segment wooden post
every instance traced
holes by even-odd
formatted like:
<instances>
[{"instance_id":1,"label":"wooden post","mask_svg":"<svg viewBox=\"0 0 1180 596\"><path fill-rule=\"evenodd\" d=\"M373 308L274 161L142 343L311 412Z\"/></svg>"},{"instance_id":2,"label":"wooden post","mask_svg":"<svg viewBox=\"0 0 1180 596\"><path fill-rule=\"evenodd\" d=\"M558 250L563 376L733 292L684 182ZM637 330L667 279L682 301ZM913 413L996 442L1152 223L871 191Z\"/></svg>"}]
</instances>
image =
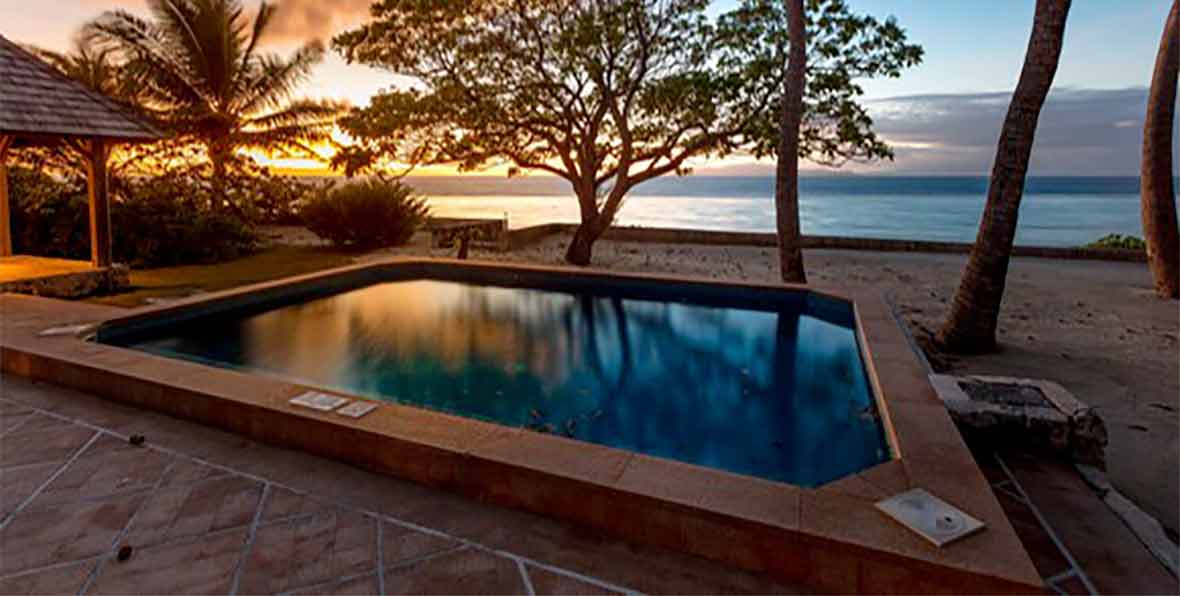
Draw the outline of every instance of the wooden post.
<instances>
[{"instance_id":1,"label":"wooden post","mask_svg":"<svg viewBox=\"0 0 1180 596\"><path fill-rule=\"evenodd\" d=\"M11 231L11 223L8 178L7 153L13 142L13 137L0 135L0 257L12 256L13 250Z\"/></svg>"},{"instance_id":2,"label":"wooden post","mask_svg":"<svg viewBox=\"0 0 1180 596\"><path fill-rule=\"evenodd\" d=\"M92 253L92 265L97 268L108 267L112 264L112 244L108 187L107 159L108 155L107 146L101 138L93 138L84 144L88 178L90 222L90 234Z\"/></svg>"}]
</instances>

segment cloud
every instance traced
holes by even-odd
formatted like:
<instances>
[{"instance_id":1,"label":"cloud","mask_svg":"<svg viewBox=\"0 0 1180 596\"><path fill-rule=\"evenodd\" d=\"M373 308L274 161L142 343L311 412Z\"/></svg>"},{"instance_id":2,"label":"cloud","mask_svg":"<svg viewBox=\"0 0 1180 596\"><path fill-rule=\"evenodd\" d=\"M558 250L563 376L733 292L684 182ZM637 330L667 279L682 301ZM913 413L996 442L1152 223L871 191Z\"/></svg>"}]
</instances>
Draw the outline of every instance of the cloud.
<instances>
[{"instance_id":1,"label":"cloud","mask_svg":"<svg viewBox=\"0 0 1180 596\"><path fill-rule=\"evenodd\" d=\"M912 95L871 101L868 106L875 120L877 131L894 145L897 161L872 168L879 171L986 175L990 171L1000 131L1011 95L1010 91L985 93ZM1146 88L1105 90L1067 88L1053 90L1040 116L1029 174L1040 175L1134 175L1139 169L1142 128L1147 95Z\"/></svg>"},{"instance_id":2,"label":"cloud","mask_svg":"<svg viewBox=\"0 0 1180 596\"><path fill-rule=\"evenodd\" d=\"M345 29L356 25L363 21L368 14L371 0L279 0L273 3L277 8L269 33L269 41L276 42L290 41L301 42L315 39L326 40Z\"/></svg>"},{"instance_id":3,"label":"cloud","mask_svg":"<svg viewBox=\"0 0 1180 596\"><path fill-rule=\"evenodd\" d=\"M307 42L313 40L327 40L344 29L358 25L368 16L372 0L267 0L277 9L265 42L278 44ZM140 12L147 7L145 0L82 0L83 4L100 10L128 9ZM260 2L256 0L245 0L243 3L251 17Z\"/></svg>"}]
</instances>

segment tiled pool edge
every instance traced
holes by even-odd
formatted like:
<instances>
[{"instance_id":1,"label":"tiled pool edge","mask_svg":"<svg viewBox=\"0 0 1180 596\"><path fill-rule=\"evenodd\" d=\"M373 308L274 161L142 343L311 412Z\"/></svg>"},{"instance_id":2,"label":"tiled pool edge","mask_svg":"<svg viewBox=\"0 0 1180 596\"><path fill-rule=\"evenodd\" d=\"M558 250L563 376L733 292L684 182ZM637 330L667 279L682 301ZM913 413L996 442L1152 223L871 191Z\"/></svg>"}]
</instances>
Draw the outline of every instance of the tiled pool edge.
<instances>
[{"instance_id":1,"label":"tiled pool edge","mask_svg":"<svg viewBox=\"0 0 1180 596\"><path fill-rule=\"evenodd\" d=\"M305 389L293 384L64 338L37 338L35 330L67 321L16 317L23 301L4 297L6 321L0 340L4 372L33 377L236 432L266 443L302 450L480 498L591 526L629 539L679 549L829 591L908 592L922 591L1037 592L1041 586L1028 558L904 340L880 298L854 295L868 360L893 446L901 458L812 491L558 438L389 404L360 421L292 409L285 401ZM909 535L871 508L873 500L913 485L927 488L989 523L988 531L940 551ZM330 273L218 294L133 315L149 317L209 300L321 280ZM420 260L383 263L376 267L422 265ZM671 281L699 281L661 275ZM371 266L348 268L354 274ZM565 270L529 267L539 272Z\"/></svg>"}]
</instances>

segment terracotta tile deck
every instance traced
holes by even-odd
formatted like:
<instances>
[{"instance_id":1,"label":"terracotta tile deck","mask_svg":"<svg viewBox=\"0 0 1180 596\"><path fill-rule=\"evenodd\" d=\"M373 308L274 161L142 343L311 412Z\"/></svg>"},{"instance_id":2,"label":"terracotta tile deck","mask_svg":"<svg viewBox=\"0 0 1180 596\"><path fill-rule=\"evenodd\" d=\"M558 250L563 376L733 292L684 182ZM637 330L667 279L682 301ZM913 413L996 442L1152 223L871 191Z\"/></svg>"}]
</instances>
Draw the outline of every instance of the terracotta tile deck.
<instances>
[{"instance_id":1,"label":"terracotta tile deck","mask_svg":"<svg viewBox=\"0 0 1180 596\"><path fill-rule=\"evenodd\" d=\"M201 426L108 402L85 394L9 376L0 378L0 593L529 593L801 593L796 589L710 561L657 548L635 546L533 515L499 508L308 455L272 448ZM116 554L122 545L133 547L130 559L120 563ZM146 434L145 446L132 446L129 435Z\"/></svg>"}]
</instances>

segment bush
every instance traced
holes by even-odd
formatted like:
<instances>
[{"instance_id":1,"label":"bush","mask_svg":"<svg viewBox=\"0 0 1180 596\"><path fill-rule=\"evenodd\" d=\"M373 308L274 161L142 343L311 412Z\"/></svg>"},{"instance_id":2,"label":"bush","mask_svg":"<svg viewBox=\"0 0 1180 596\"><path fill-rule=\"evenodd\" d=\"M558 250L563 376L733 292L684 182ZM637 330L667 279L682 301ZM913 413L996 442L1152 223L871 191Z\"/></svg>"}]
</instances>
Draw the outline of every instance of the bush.
<instances>
[{"instance_id":1,"label":"bush","mask_svg":"<svg viewBox=\"0 0 1180 596\"><path fill-rule=\"evenodd\" d=\"M414 196L411 188L398 182L379 179L352 183L322 192L303 206L301 213L305 225L314 233L338 246L362 250L401 245L405 244L424 223L429 213L425 200Z\"/></svg>"},{"instance_id":2,"label":"bush","mask_svg":"<svg viewBox=\"0 0 1180 596\"><path fill-rule=\"evenodd\" d=\"M230 214L208 211L208 186L194 176L170 174L122 182L117 196L112 197L111 212L114 261L141 267L210 263L233 259L253 251L258 240L252 228ZM84 181L60 179L22 168L14 168L11 174L14 248L19 253L84 260L90 257L89 212Z\"/></svg>"},{"instance_id":3,"label":"bush","mask_svg":"<svg viewBox=\"0 0 1180 596\"><path fill-rule=\"evenodd\" d=\"M10 188L11 228L14 251L19 254L32 254L48 257L88 260L90 255L89 232L89 212L85 184L75 180L59 180L38 171L18 167L10 170Z\"/></svg>"},{"instance_id":4,"label":"bush","mask_svg":"<svg viewBox=\"0 0 1180 596\"><path fill-rule=\"evenodd\" d=\"M1118 234L1109 234L1089 244L1085 245L1085 248L1108 249L1146 250L1146 244L1143 239L1133 236L1126 236Z\"/></svg>"},{"instance_id":5,"label":"bush","mask_svg":"<svg viewBox=\"0 0 1180 596\"><path fill-rule=\"evenodd\" d=\"M209 211L205 195L208 191L200 181L189 177L159 176L128 183L125 196L112 205L113 250L117 261L137 266L163 266L216 263L238 258L255 251L258 238L253 228L230 213Z\"/></svg>"}]
</instances>

